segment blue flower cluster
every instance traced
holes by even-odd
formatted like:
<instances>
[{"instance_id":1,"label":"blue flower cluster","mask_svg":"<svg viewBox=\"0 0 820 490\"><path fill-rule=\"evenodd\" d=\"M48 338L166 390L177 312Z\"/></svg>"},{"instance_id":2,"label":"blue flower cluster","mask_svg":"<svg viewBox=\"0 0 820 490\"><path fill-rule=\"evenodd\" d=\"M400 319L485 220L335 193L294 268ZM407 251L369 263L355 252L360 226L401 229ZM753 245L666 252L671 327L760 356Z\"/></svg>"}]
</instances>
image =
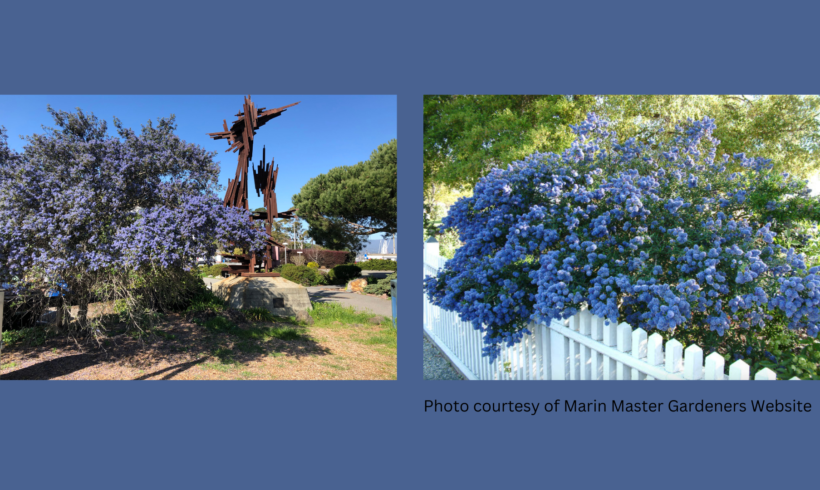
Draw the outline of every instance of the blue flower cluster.
<instances>
[{"instance_id":1,"label":"blue flower cluster","mask_svg":"<svg viewBox=\"0 0 820 490\"><path fill-rule=\"evenodd\" d=\"M240 247L262 248L264 235L252 225L247 211L225 208L216 196L218 169L213 153L181 140L174 134L175 126L173 117L144 126L140 135L116 123L119 138L108 135L105 121L99 121L92 115L51 110L58 127L29 137L24 152L19 154L8 149L5 131L0 128L0 282L17 282L38 273L41 277L64 278L72 291L80 287L78 277L97 271L146 266L189 268L198 256L212 256L219 244L230 240Z\"/></svg>"},{"instance_id":2,"label":"blue flower cluster","mask_svg":"<svg viewBox=\"0 0 820 490\"><path fill-rule=\"evenodd\" d=\"M727 329L761 327L778 310L790 319L789 327L816 335L820 326L820 272L806 267L804 257L774 244L775 231L747 209L748 198L773 178L790 180L782 175L773 176L771 161L739 154L717 158L714 120L706 118L681 124L669 140L640 142L632 139L620 142L608 123L592 114L574 129L577 138L562 155L536 153L503 169L494 169L476 185L473 196L454 203L441 229L454 228L463 244L437 276L425 279L425 292L433 303L458 313L462 319L484 330L484 354L494 360L503 346L519 342L531 321L569 318L583 307L613 322L626 321L638 328L668 330L700 325L722 335Z\"/></svg>"}]
</instances>

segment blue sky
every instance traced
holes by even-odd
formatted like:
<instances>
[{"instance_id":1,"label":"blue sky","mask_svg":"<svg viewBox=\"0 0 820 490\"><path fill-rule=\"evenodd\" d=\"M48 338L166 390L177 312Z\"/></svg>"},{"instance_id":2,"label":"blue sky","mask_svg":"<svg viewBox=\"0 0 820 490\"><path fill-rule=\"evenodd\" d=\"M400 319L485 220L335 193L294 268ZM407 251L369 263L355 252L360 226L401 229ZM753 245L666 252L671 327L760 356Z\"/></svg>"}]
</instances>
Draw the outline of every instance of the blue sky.
<instances>
[{"instance_id":1,"label":"blue sky","mask_svg":"<svg viewBox=\"0 0 820 490\"><path fill-rule=\"evenodd\" d=\"M276 192L279 210L292 208L291 199L309 179L338 166L351 165L368 159L372 151L382 144L397 137L397 116L396 95L361 96L295 95L251 95L256 107L270 109L302 101L259 129L255 139L253 163L260 161L264 144L268 161L273 156L280 169ZM138 131L149 119L155 121L160 117L176 115L177 135L184 140L218 152L216 159L220 166L220 185L226 188L229 177L234 179L238 153L224 152L228 147L226 140L213 141L206 133L222 131L222 120L226 118L229 127L242 107L244 94L211 96L65 95L0 95L0 124L7 129L9 147L20 152L26 143L19 136L42 132L42 126L54 126L53 120L46 109L48 104L57 110L74 111L77 106L108 122L110 132L114 135L113 116L119 118L124 125ZM249 200L251 209L262 206L262 198L257 196L251 185Z\"/></svg>"}]
</instances>

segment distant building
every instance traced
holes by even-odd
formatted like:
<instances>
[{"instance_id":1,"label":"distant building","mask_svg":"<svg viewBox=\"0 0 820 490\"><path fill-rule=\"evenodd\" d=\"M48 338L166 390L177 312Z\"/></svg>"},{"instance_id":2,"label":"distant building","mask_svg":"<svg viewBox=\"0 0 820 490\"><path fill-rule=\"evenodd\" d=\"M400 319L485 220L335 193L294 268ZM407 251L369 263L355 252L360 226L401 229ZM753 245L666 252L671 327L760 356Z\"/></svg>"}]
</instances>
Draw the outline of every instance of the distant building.
<instances>
[{"instance_id":1,"label":"distant building","mask_svg":"<svg viewBox=\"0 0 820 490\"><path fill-rule=\"evenodd\" d=\"M397 235L394 235L387 238L379 239L371 239L365 242L364 247L357 255L356 260L358 262L364 261L370 259L381 259L397 261Z\"/></svg>"}]
</instances>

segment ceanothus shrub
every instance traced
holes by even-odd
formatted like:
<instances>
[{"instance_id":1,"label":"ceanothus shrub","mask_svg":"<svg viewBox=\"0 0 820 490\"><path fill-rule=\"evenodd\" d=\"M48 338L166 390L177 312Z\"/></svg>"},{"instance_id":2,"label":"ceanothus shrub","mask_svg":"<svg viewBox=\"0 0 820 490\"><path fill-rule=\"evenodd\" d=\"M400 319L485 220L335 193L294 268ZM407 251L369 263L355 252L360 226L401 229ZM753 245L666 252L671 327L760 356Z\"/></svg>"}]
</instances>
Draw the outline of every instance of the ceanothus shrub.
<instances>
[{"instance_id":1,"label":"ceanothus shrub","mask_svg":"<svg viewBox=\"0 0 820 490\"><path fill-rule=\"evenodd\" d=\"M758 328L775 316L787 318L788 327L816 336L820 327L820 267L808 268L802 255L774 243L776 221L771 214L794 198L808 199L804 181L773 172L769 160L740 155L716 157L713 120L688 121L664 142L628 140L619 142L607 123L591 113L585 122L573 128L578 138L562 155L537 153L504 169L494 169L476 185L473 196L454 203L441 229L456 229L463 244L438 275L425 280L425 292L433 303L452 311L484 332L484 354L495 360L502 344L513 345L521 340L530 322L569 318L584 305L610 322L626 321L633 326L664 331L699 326L723 335L728 329ZM761 209L748 205L765 188L769 195L774 187L781 196Z\"/></svg>"},{"instance_id":2,"label":"ceanothus shrub","mask_svg":"<svg viewBox=\"0 0 820 490\"><path fill-rule=\"evenodd\" d=\"M121 271L155 273L160 270L188 270L198 256L211 257L221 243L232 242L239 246L257 250L263 247L265 235L252 225L247 211L225 207L216 195L219 170L214 153L179 139L174 133L174 119L159 119L155 126L150 122L138 134L115 121L118 138L108 134L106 123L89 114L58 111L49 108L57 127L28 137L24 151L19 154L8 148L5 131L0 127L0 282L16 285L51 283L51 287L60 287L69 303L84 305L92 298L92 291Z\"/></svg>"}]
</instances>

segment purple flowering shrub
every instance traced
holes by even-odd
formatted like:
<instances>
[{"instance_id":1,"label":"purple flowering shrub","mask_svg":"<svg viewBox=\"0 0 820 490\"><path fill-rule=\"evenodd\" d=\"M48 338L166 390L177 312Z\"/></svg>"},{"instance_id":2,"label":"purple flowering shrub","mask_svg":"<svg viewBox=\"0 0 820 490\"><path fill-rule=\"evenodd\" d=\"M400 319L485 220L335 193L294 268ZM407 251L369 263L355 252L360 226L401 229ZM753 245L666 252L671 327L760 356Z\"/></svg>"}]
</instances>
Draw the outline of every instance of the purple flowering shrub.
<instances>
[{"instance_id":1,"label":"purple flowering shrub","mask_svg":"<svg viewBox=\"0 0 820 490\"><path fill-rule=\"evenodd\" d=\"M619 141L607 123L592 114L574 129L577 138L563 154L537 154L492 171L475 186L473 197L459 199L442 223L442 229L456 229L463 244L439 275L425 280L425 292L433 303L453 311L484 332L484 354L495 360L502 344L512 345L520 341L531 321L569 318L585 304L591 312L614 322L625 321L636 327L670 333L681 328L712 332L718 337L732 331L759 329L773 320L814 337L820 328L820 267L809 267L803 254L775 243L785 209L794 209L797 201L816 207L802 181L772 172L770 161L741 154L716 156L713 120L706 118L680 126L667 142L629 140Z\"/></svg>"},{"instance_id":2,"label":"purple flowering shrub","mask_svg":"<svg viewBox=\"0 0 820 490\"><path fill-rule=\"evenodd\" d=\"M57 127L29 136L23 152L19 154L8 148L5 131L0 134L0 282L37 287L44 285L59 289L67 303L85 305L95 297L108 295L112 283L137 285L132 274L143 275L142 285L152 283L144 278L167 275L166 271L183 272L190 269L198 256L212 257L219 245L230 241L240 246L258 250L263 247L264 234L253 227L247 211L225 208L216 194L219 169L213 153L179 139L173 132L176 128L173 117L144 125L140 134L126 128L115 118L116 137L107 133L107 125L92 114L62 112L49 108Z\"/></svg>"}]
</instances>

